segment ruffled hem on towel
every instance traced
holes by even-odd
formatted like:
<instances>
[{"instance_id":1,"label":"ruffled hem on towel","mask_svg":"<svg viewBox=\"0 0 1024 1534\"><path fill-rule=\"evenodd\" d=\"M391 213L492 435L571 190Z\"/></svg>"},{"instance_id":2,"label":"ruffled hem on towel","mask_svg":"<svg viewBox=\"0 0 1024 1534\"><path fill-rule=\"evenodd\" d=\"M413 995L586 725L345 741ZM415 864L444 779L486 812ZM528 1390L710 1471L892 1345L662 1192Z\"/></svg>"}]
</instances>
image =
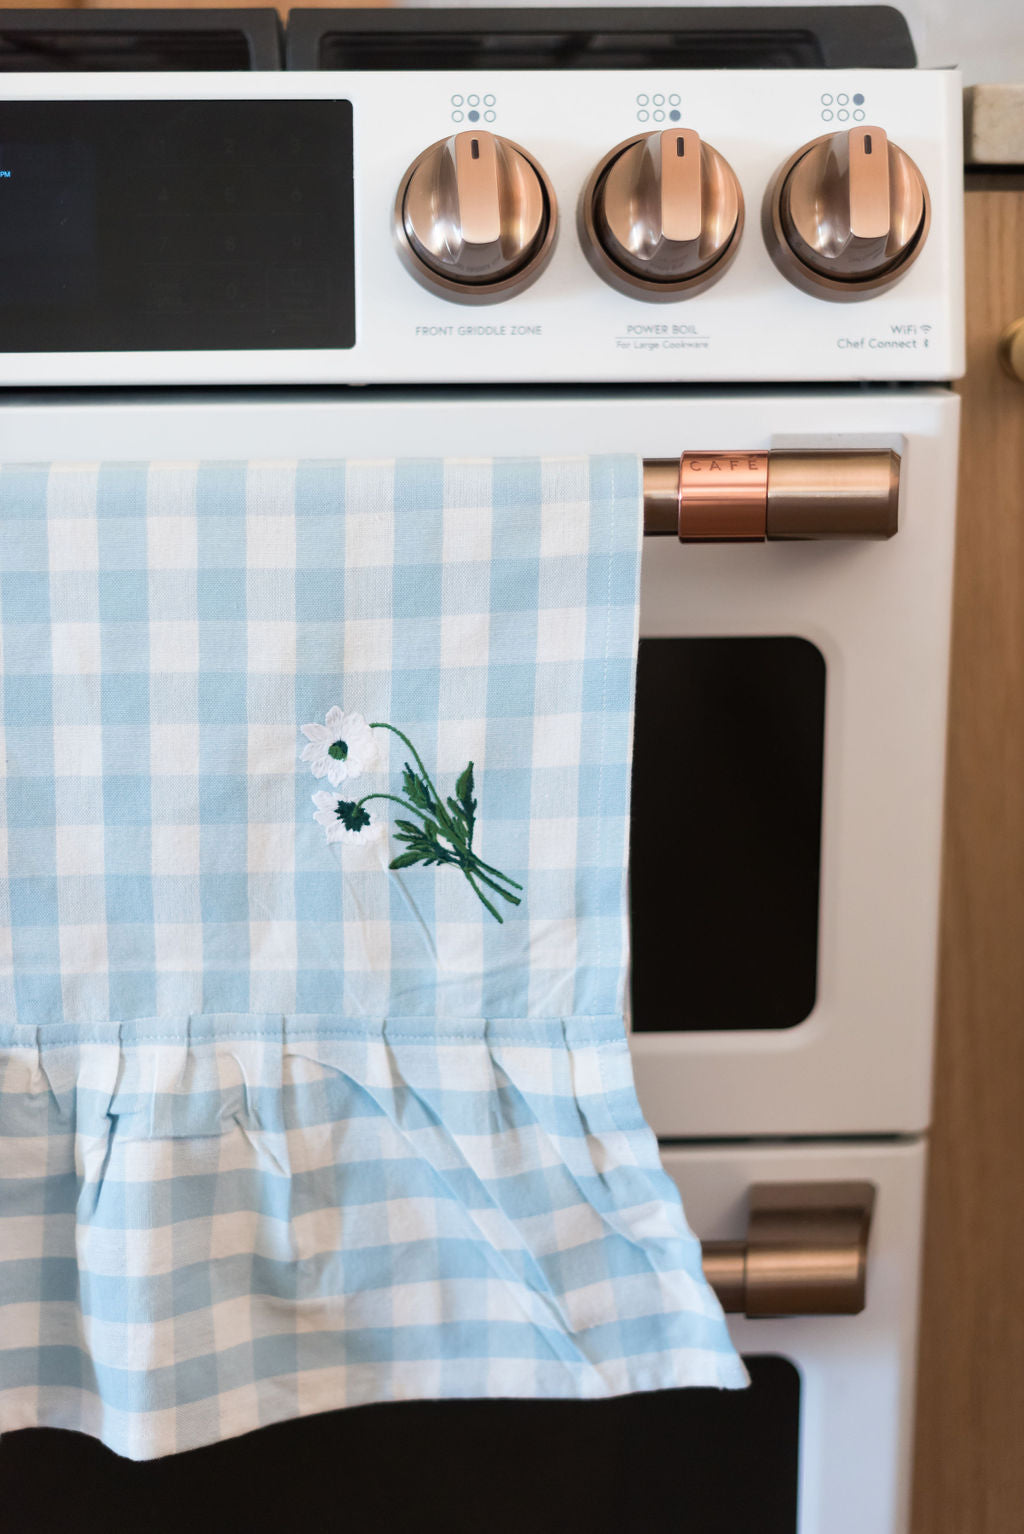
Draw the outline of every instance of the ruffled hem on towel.
<instances>
[{"instance_id":1,"label":"ruffled hem on towel","mask_svg":"<svg viewBox=\"0 0 1024 1534\"><path fill-rule=\"evenodd\" d=\"M93 1026L0 1029L0 1431L42 1425L79 1429L136 1460L189 1449L296 1416L365 1402L448 1397L594 1397L688 1385L741 1388L749 1379L729 1340L719 1303L702 1275L700 1251L637 1103L621 1018L517 1021L247 1017L201 1017Z\"/></svg>"}]
</instances>

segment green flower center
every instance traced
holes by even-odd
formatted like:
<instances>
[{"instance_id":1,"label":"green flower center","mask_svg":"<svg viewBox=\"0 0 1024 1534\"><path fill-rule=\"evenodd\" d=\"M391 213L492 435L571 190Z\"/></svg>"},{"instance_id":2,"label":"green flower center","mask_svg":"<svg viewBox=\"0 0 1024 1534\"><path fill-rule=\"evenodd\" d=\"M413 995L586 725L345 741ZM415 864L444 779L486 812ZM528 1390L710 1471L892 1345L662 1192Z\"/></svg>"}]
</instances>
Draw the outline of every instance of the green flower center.
<instances>
[{"instance_id":1,"label":"green flower center","mask_svg":"<svg viewBox=\"0 0 1024 1534\"><path fill-rule=\"evenodd\" d=\"M336 809L336 816L347 830L357 832L370 824L371 817L364 807L355 802L351 802L339 800Z\"/></svg>"},{"instance_id":2,"label":"green flower center","mask_svg":"<svg viewBox=\"0 0 1024 1534\"><path fill-rule=\"evenodd\" d=\"M328 755L333 759L339 761L343 761L347 758L349 751L347 744L344 740L340 739L331 744L328 750Z\"/></svg>"}]
</instances>

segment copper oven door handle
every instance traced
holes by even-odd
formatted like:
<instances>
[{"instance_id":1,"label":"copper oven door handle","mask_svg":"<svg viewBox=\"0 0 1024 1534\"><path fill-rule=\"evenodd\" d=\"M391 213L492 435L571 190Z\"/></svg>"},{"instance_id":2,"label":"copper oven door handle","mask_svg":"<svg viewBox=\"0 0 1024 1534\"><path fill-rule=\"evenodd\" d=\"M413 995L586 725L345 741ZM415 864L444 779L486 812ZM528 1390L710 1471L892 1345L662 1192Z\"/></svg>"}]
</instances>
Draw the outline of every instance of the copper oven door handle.
<instances>
[{"instance_id":1,"label":"copper oven door handle","mask_svg":"<svg viewBox=\"0 0 1024 1534\"><path fill-rule=\"evenodd\" d=\"M901 459L892 450L787 450L684 452L679 459L644 459L644 533L650 535L676 535L682 542L751 542L817 539L888 539L897 532Z\"/></svg>"},{"instance_id":2,"label":"copper oven door handle","mask_svg":"<svg viewBox=\"0 0 1024 1534\"><path fill-rule=\"evenodd\" d=\"M758 1184L751 1187L747 1240L703 1242L703 1268L725 1311L753 1318L810 1315L856 1315L865 1308L867 1252L876 1189L869 1182L841 1182Z\"/></svg>"}]
</instances>

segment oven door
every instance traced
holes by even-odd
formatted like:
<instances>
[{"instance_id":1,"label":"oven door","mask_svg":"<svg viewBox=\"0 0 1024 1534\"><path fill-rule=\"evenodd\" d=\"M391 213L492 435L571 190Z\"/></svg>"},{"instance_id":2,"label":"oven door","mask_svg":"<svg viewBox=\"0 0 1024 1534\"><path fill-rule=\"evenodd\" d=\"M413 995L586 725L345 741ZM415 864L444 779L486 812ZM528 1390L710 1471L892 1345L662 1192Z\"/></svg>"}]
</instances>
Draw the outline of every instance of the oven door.
<instances>
[{"instance_id":1,"label":"oven door","mask_svg":"<svg viewBox=\"0 0 1024 1534\"><path fill-rule=\"evenodd\" d=\"M324 1413L144 1464L129 1464L82 1435L46 1429L12 1434L0 1443L0 1480L11 1534L39 1532L40 1488L45 1486L46 1527L101 1534L115 1505L125 1528L178 1534L182 1508L204 1508L201 1528L244 1527L372 1528L402 1534L442 1527L456 1534L550 1534L566 1530L614 1534L906 1534L924 1154L922 1142L840 1146L809 1142L798 1147L751 1144L667 1150L664 1163L681 1189L691 1223L703 1240L743 1240L751 1185L867 1181L876 1193L868 1250L866 1307L858 1314L729 1321L752 1378L749 1390L688 1389L643 1393L598 1402L493 1400L391 1403Z\"/></svg>"},{"instance_id":2,"label":"oven door","mask_svg":"<svg viewBox=\"0 0 1024 1534\"><path fill-rule=\"evenodd\" d=\"M615 450L668 458L685 449L890 447L903 456L899 533L889 542L682 546L670 538L648 539L644 552L631 879L633 956L632 1039L641 1101L661 1137L792 1135L915 1131L928 1123L958 402L944 388L811 391L363 391L344 393L10 396L0 410L0 457L7 459L201 458L560 454Z\"/></svg>"},{"instance_id":3,"label":"oven door","mask_svg":"<svg viewBox=\"0 0 1024 1534\"><path fill-rule=\"evenodd\" d=\"M681 1191L690 1224L703 1241L744 1239L749 1189L754 1184L863 1181L875 1186L875 1206L868 1245L866 1305L859 1315L814 1315L751 1320L731 1315L729 1332L751 1371L752 1389L719 1408L719 1432L731 1434L732 1448L726 1453L697 1426L694 1441L706 1465L696 1477L708 1498L708 1522L694 1515L692 1527L734 1534L753 1529L764 1534L905 1534L909 1518L916 1339L925 1165L924 1143L876 1144L663 1148L663 1162ZM714 1464L720 1455L730 1477L745 1483L746 1491L714 1491ZM726 1522L716 1523L712 1509L719 1496L732 1497L737 1509ZM693 1400L695 1413L707 1404Z\"/></svg>"}]
</instances>

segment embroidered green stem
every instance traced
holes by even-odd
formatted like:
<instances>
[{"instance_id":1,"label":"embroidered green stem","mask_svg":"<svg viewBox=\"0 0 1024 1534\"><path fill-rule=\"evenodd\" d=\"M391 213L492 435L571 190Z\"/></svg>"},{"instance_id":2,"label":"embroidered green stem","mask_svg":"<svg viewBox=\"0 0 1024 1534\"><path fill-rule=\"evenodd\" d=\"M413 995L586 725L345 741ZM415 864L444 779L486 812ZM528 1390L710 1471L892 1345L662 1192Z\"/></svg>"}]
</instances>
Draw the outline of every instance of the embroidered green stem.
<instances>
[{"instance_id":1,"label":"embroidered green stem","mask_svg":"<svg viewBox=\"0 0 1024 1534\"><path fill-rule=\"evenodd\" d=\"M461 840L458 832L446 812L436 788L411 740L398 728L386 722L371 722L370 729L386 729L398 736L409 749L419 769L422 781L428 791L437 818L453 841ZM405 769L407 773L411 773L407 763Z\"/></svg>"},{"instance_id":2,"label":"embroidered green stem","mask_svg":"<svg viewBox=\"0 0 1024 1534\"><path fill-rule=\"evenodd\" d=\"M503 924L503 919L493 905L482 892L476 884L472 875L468 869L464 869L465 876L470 885L474 890L483 905L500 924ZM506 895L506 899L513 898ZM519 904L518 899L514 903Z\"/></svg>"},{"instance_id":3,"label":"embroidered green stem","mask_svg":"<svg viewBox=\"0 0 1024 1534\"><path fill-rule=\"evenodd\" d=\"M469 762L457 780L454 795L443 800L410 738L395 726L379 720L369 728L389 730L407 746L417 770L408 762L403 764L403 797L387 793L371 793L349 805L339 802L339 811L358 810L372 800L387 800L398 805L412 819L396 821L395 839L407 848L388 865L395 871L421 863L426 866L450 865L459 867L482 904L499 923L504 919L480 886L484 886L509 904L518 906L522 900L512 890L522 890L522 885L498 869L480 859L472 847L477 805L474 795L473 762Z\"/></svg>"}]
</instances>

